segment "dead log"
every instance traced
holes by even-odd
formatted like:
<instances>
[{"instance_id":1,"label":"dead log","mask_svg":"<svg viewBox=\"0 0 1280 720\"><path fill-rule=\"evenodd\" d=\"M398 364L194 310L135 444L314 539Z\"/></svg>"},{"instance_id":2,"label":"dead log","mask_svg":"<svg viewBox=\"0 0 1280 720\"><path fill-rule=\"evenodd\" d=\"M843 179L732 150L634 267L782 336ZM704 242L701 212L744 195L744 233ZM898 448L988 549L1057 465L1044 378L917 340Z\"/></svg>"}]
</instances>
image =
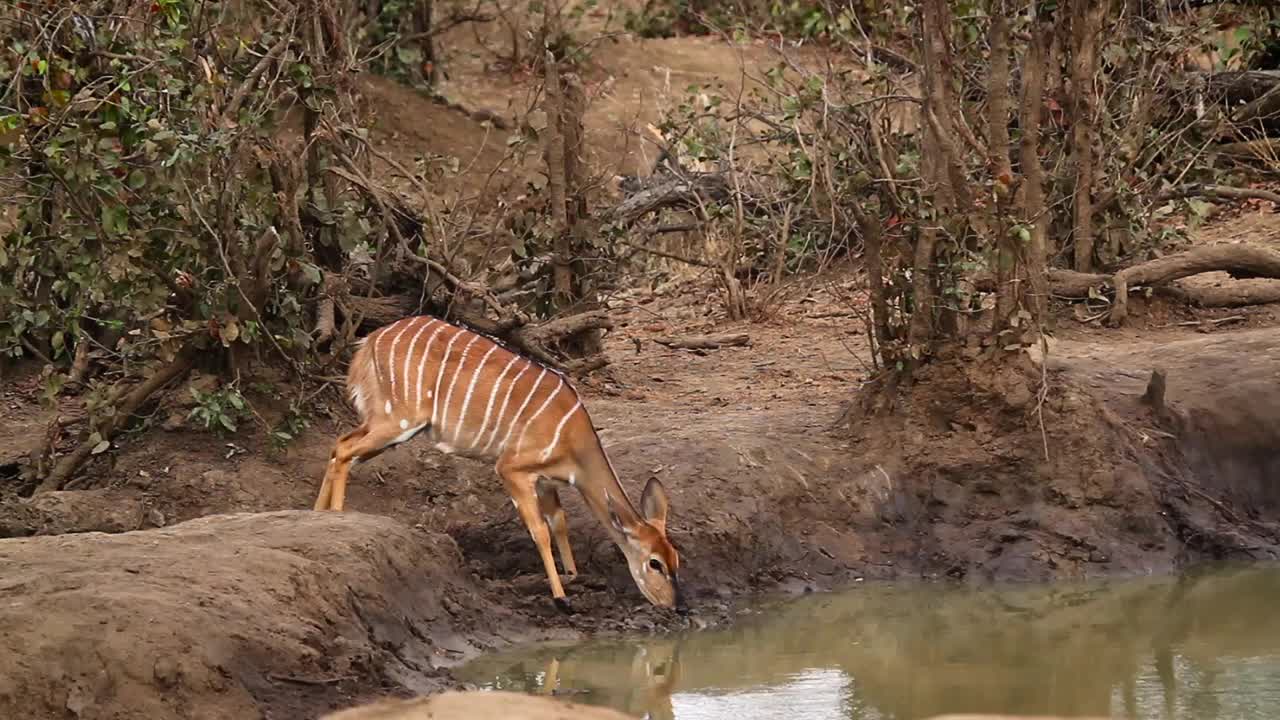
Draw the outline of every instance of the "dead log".
<instances>
[{"instance_id":1,"label":"dead log","mask_svg":"<svg viewBox=\"0 0 1280 720\"><path fill-rule=\"evenodd\" d=\"M1277 84L1261 96L1234 111L1231 115L1232 121L1241 125L1275 118L1280 112L1280 84Z\"/></svg>"},{"instance_id":2,"label":"dead log","mask_svg":"<svg viewBox=\"0 0 1280 720\"><path fill-rule=\"evenodd\" d=\"M1252 102L1280 84L1280 71L1253 71L1233 71L1214 73L1196 72L1187 74L1183 86L1189 89L1203 89L1213 102L1224 101L1233 105Z\"/></svg>"},{"instance_id":3,"label":"dead log","mask_svg":"<svg viewBox=\"0 0 1280 720\"><path fill-rule=\"evenodd\" d=\"M377 297L368 297L356 295L344 295L339 302L347 311L349 317L358 319L361 328L371 329L391 323L417 312L419 307L419 297L415 294L397 294Z\"/></svg>"},{"instance_id":4,"label":"dead log","mask_svg":"<svg viewBox=\"0 0 1280 720\"><path fill-rule=\"evenodd\" d=\"M1192 197L1209 197L1232 200L1247 199L1259 199L1275 203L1280 210L1280 194L1264 190L1251 188L1240 188L1220 185L1195 183L1181 185L1164 191L1158 196L1158 200L1165 200Z\"/></svg>"},{"instance_id":5,"label":"dead log","mask_svg":"<svg viewBox=\"0 0 1280 720\"><path fill-rule=\"evenodd\" d=\"M1186 287L1176 282L1156 289L1159 294L1173 298L1192 306L1204 308L1228 308L1267 304L1280 303L1280 281L1267 279L1244 279L1208 287Z\"/></svg>"},{"instance_id":6,"label":"dead log","mask_svg":"<svg viewBox=\"0 0 1280 720\"><path fill-rule=\"evenodd\" d=\"M705 203L720 203L730 198L731 184L724 173L698 173L667 177L652 183L632 194L605 214L603 218L606 222L614 222L629 226L651 212L663 209L691 209Z\"/></svg>"},{"instance_id":7,"label":"dead log","mask_svg":"<svg viewBox=\"0 0 1280 720\"><path fill-rule=\"evenodd\" d=\"M1126 273L1126 289L1138 286L1152 287L1156 293L1194 306L1206 308L1223 308L1280 303L1280 252L1247 245L1234 244L1205 247L1136 265L1120 272ZM1115 286L1117 276L1098 273L1081 273L1064 269L1051 269L1048 273L1048 282L1051 294L1058 299L1073 300L1097 297L1110 293ZM1175 280L1206 272L1227 272L1234 279L1218 285L1207 287L1186 287ZM982 292L995 292L995 278L988 274L975 277L975 287Z\"/></svg>"},{"instance_id":8,"label":"dead log","mask_svg":"<svg viewBox=\"0 0 1280 720\"><path fill-rule=\"evenodd\" d=\"M1215 152L1225 155L1242 158L1261 159L1267 161L1273 161L1280 153L1280 138L1261 138L1253 140L1229 143L1212 146L1211 149Z\"/></svg>"},{"instance_id":9,"label":"dead log","mask_svg":"<svg viewBox=\"0 0 1280 720\"><path fill-rule=\"evenodd\" d=\"M729 334L655 338L654 341L669 348L676 349L718 349L723 347L746 346L751 342L748 334L734 334Z\"/></svg>"},{"instance_id":10,"label":"dead log","mask_svg":"<svg viewBox=\"0 0 1280 720\"><path fill-rule=\"evenodd\" d=\"M1205 272L1223 271L1246 277L1280 278L1280 252L1245 244L1224 244L1204 247L1160 258L1119 271L1112 278L1115 296L1108 324L1115 326L1122 325L1127 316L1128 289L1132 286L1154 286Z\"/></svg>"}]
</instances>

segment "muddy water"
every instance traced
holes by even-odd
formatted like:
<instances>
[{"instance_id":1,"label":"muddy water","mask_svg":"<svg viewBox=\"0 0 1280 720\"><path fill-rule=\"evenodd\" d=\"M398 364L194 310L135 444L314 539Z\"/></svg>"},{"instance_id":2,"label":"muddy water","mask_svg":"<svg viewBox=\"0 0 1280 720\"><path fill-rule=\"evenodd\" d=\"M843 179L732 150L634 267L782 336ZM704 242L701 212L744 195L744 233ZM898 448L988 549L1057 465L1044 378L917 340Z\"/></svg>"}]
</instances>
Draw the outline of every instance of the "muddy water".
<instances>
[{"instance_id":1,"label":"muddy water","mask_svg":"<svg viewBox=\"0 0 1280 720\"><path fill-rule=\"evenodd\" d=\"M698 720L921 718L944 713L1045 714L1165 720L1244 720L1280 717L1280 568L1215 568L1177 577L1069 585L983 589L912 585L862 586L843 593L816 595L755 607L731 628L650 639L591 642L577 646L543 647L485 657L456 671L460 679L488 688L553 694L584 703L610 706L640 717Z\"/></svg>"}]
</instances>

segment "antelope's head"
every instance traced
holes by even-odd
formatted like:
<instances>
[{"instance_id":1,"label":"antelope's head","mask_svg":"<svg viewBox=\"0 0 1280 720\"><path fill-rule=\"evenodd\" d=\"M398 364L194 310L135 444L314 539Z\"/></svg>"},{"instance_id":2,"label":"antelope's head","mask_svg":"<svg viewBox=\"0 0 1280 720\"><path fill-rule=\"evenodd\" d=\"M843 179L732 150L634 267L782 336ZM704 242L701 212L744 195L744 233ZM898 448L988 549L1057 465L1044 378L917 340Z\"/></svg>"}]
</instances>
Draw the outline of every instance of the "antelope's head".
<instances>
[{"instance_id":1,"label":"antelope's head","mask_svg":"<svg viewBox=\"0 0 1280 720\"><path fill-rule=\"evenodd\" d=\"M683 614L688 610L678 579L679 555L666 536L666 523L669 505L665 488L659 480L651 478L646 484L640 499L640 508L643 521L623 530L625 541L622 547L632 576L639 590L654 605L675 609Z\"/></svg>"}]
</instances>

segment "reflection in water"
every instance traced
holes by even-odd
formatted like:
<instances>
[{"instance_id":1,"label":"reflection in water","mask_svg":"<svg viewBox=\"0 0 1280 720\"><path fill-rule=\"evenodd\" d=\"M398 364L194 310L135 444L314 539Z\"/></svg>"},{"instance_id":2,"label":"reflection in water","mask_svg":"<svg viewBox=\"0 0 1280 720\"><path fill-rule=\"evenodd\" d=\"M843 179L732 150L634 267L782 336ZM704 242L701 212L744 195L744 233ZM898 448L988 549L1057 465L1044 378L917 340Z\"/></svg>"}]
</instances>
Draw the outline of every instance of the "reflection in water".
<instances>
[{"instance_id":1,"label":"reflection in water","mask_svg":"<svg viewBox=\"0 0 1280 720\"><path fill-rule=\"evenodd\" d=\"M1280 569L1221 568L1170 578L995 589L910 585L863 586L858 590L773 603L729 629L626 641L592 642L570 647L545 647L484 657L456 671L460 678L489 688L562 695L657 720L747 720L782 717L906 720L946 713L1045 714L1163 720L1244 720L1280 717Z\"/></svg>"}]
</instances>

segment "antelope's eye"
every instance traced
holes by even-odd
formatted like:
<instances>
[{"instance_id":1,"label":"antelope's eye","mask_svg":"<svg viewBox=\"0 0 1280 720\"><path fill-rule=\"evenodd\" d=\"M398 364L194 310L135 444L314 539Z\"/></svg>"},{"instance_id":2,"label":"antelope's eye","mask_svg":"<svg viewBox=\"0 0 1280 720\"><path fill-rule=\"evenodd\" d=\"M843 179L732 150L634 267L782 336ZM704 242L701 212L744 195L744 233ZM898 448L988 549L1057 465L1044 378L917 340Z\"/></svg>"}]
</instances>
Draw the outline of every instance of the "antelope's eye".
<instances>
[{"instance_id":1,"label":"antelope's eye","mask_svg":"<svg viewBox=\"0 0 1280 720\"><path fill-rule=\"evenodd\" d=\"M657 572L665 573L664 567L661 561L655 558L649 561L649 568Z\"/></svg>"}]
</instances>

